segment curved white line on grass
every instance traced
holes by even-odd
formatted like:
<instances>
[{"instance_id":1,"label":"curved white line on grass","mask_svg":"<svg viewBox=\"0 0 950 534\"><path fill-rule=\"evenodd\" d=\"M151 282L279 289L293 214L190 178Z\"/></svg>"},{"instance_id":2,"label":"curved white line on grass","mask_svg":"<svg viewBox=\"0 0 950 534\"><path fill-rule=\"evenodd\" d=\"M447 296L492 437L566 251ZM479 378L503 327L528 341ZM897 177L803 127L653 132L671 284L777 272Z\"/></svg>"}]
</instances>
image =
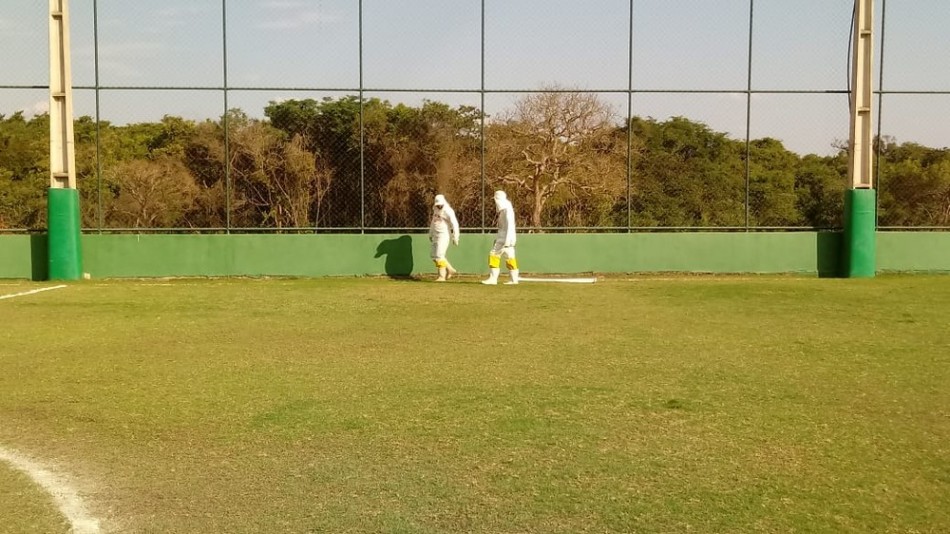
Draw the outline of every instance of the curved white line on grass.
<instances>
[{"instance_id":1,"label":"curved white line on grass","mask_svg":"<svg viewBox=\"0 0 950 534\"><path fill-rule=\"evenodd\" d=\"M98 520L89 516L83 503L77 492L65 481L64 477L48 470L31 460L14 451L0 447L0 460L4 460L15 468L27 474L35 483L43 488L53 499L60 511L66 518L70 524L72 534L97 534L101 532Z\"/></svg>"},{"instance_id":2,"label":"curved white line on grass","mask_svg":"<svg viewBox=\"0 0 950 534\"><path fill-rule=\"evenodd\" d=\"M25 296L42 292L57 289L68 287L65 285L59 285L57 286L43 288L17 293L5 295L0 295L0 300L12 298L21 296Z\"/></svg>"}]
</instances>

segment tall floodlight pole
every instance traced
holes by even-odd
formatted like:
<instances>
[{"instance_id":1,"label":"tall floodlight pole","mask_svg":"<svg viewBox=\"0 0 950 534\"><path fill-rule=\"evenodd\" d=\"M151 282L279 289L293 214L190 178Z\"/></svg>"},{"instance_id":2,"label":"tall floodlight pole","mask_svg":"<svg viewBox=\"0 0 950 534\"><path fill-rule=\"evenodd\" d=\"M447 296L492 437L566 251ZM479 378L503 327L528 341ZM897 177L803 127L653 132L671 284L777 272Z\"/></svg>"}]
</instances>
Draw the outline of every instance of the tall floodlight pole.
<instances>
[{"instance_id":1,"label":"tall floodlight pole","mask_svg":"<svg viewBox=\"0 0 950 534\"><path fill-rule=\"evenodd\" d=\"M69 280L79 279L82 275L79 196L76 182L69 29L68 0L49 0L50 102L50 186L48 192L48 263L50 279Z\"/></svg>"},{"instance_id":2,"label":"tall floodlight pole","mask_svg":"<svg viewBox=\"0 0 950 534\"><path fill-rule=\"evenodd\" d=\"M874 277L876 268L876 193L872 181L872 102L873 0L854 0L854 27L850 102L849 163L848 172L849 186L846 192L844 220L845 225L844 276L849 277Z\"/></svg>"}]
</instances>

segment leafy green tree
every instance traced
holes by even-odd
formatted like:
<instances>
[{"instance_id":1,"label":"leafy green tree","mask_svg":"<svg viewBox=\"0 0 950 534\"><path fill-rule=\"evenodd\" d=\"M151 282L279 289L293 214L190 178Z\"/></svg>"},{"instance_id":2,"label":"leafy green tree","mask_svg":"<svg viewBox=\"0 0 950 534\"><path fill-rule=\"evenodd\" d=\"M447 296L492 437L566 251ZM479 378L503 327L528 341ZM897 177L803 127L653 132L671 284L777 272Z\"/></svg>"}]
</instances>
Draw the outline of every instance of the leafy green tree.
<instances>
[{"instance_id":1,"label":"leafy green tree","mask_svg":"<svg viewBox=\"0 0 950 534\"><path fill-rule=\"evenodd\" d=\"M750 224L754 226L793 226L799 224L801 218L796 205L796 170L800 163L797 155L784 148L780 141L770 138L751 140L749 150L749 200Z\"/></svg>"},{"instance_id":2,"label":"leafy green tree","mask_svg":"<svg viewBox=\"0 0 950 534\"><path fill-rule=\"evenodd\" d=\"M880 146L881 154L880 213L880 224L884 226L950 226L950 149L932 149L913 143L897 144L885 139Z\"/></svg>"},{"instance_id":3,"label":"leafy green tree","mask_svg":"<svg viewBox=\"0 0 950 534\"><path fill-rule=\"evenodd\" d=\"M45 199L43 195L49 179L38 176L30 176L25 179L15 177L11 171L0 168L0 229L23 228L39 228L45 224Z\"/></svg>"},{"instance_id":4,"label":"leafy green tree","mask_svg":"<svg viewBox=\"0 0 950 534\"><path fill-rule=\"evenodd\" d=\"M272 125L292 136L299 135L305 147L313 153L318 166L326 176L325 208L321 206L315 219L318 225L354 226L415 227L427 225L428 205L435 191L447 194L458 204L471 201L477 166L478 142L475 136L480 112L470 107L451 108L443 103L425 102L418 108L375 99L367 99L362 106L362 136L360 128L360 104L357 97L345 97L337 100L290 100L271 104L264 110ZM459 211L464 221L468 210ZM362 176L360 165L361 154L363 163Z\"/></svg>"},{"instance_id":5,"label":"leafy green tree","mask_svg":"<svg viewBox=\"0 0 950 534\"><path fill-rule=\"evenodd\" d=\"M271 102L265 109L265 114L272 126L283 131L290 136L299 135L304 142L304 147L313 154L326 174L327 189L320 195L320 205L314 209L314 224L319 227L360 227L362 219L360 152L360 103L358 97L350 96L337 99L325 98L320 101L311 99Z\"/></svg>"},{"instance_id":6,"label":"leafy green tree","mask_svg":"<svg viewBox=\"0 0 950 534\"><path fill-rule=\"evenodd\" d=\"M845 193L847 174L847 158L845 153L830 157L821 157L814 155L806 155L802 160L795 177L796 208L800 216L800 221L803 226L826 229L842 227L843 202Z\"/></svg>"},{"instance_id":7,"label":"leafy green tree","mask_svg":"<svg viewBox=\"0 0 950 534\"><path fill-rule=\"evenodd\" d=\"M705 125L682 117L675 117L663 122L635 117L630 124L634 135L642 146L637 155L634 169L631 218L635 226L738 226L745 223L745 186L744 143L728 139L726 134L713 131Z\"/></svg>"},{"instance_id":8,"label":"leafy green tree","mask_svg":"<svg viewBox=\"0 0 950 534\"><path fill-rule=\"evenodd\" d=\"M475 135L479 112L471 107L450 108L447 104L428 102L417 108L404 105L390 106L386 103L379 108L382 113L375 115L381 122L369 122L367 129L368 147L375 165L372 175L378 179L370 193L378 196L373 213L379 212L383 217L377 220L381 226L416 227L427 227L432 197L437 193L447 194L456 207L462 224L474 223L480 199L478 185L479 145Z\"/></svg>"},{"instance_id":9,"label":"leafy green tree","mask_svg":"<svg viewBox=\"0 0 950 534\"><path fill-rule=\"evenodd\" d=\"M35 116L29 120L25 119L22 112L17 112L8 117L0 115L0 228L40 228L46 224L46 192L49 186L49 117L45 114Z\"/></svg>"},{"instance_id":10,"label":"leafy green tree","mask_svg":"<svg viewBox=\"0 0 950 534\"><path fill-rule=\"evenodd\" d=\"M265 109L266 120L253 119L235 109L220 120L194 121L168 115L159 121L122 125L80 116L74 123L77 171L84 226L221 228L230 222L232 227L425 227L432 195L443 192L454 202L463 225L478 226L485 201L481 176L481 110L426 100L418 107L350 96L336 99L272 101ZM635 226L670 227L744 226L748 193L749 222L754 226L840 227L847 169L847 151L829 157L797 156L769 137L745 143L682 116L663 121L635 116L628 124L618 124L609 107L594 94L560 91L527 96L486 124L486 186L506 188L519 206L523 224L536 227L625 227L628 217ZM883 137L876 141L880 224L887 226L950 226L950 148L936 149ZM0 229L44 227L49 165L49 116L0 115ZM630 214L627 210L627 156L631 157ZM746 160L750 187L746 192Z\"/></svg>"},{"instance_id":11,"label":"leafy green tree","mask_svg":"<svg viewBox=\"0 0 950 534\"><path fill-rule=\"evenodd\" d=\"M84 219L87 225L92 225L93 211L101 217L105 227L176 227L189 226L186 215L192 211L200 190L185 161L185 148L196 134L197 128L195 122L172 116L165 116L157 123L138 123L115 127L106 121L99 124L99 156L100 175L95 167L96 148L92 139L95 135L94 120L83 121L81 130L77 128L77 169L83 202Z\"/></svg>"}]
</instances>

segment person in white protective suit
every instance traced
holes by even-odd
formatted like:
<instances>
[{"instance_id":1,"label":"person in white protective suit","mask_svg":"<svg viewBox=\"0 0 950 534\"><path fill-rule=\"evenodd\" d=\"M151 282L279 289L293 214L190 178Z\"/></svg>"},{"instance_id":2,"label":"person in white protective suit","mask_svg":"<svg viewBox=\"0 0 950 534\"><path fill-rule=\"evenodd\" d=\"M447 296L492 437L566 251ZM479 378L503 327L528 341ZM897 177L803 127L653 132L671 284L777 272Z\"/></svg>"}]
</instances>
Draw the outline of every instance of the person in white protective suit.
<instances>
[{"instance_id":1,"label":"person in white protective suit","mask_svg":"<svg viewBox=\"0 0 950 534\"><path fill-rule=\"evenodd\" d=\"M459 242L459 226L456 214L443 195L439 194L435 196L432 212L429 233L429 237L431 245L431 257L438 271L438 277L436 281L441 282L445 281L457 272L448 261L446 256L450 240L457 246Z\"/></svg>"},{"instance_id":2,"label":"person in white protective suit","mask_svg":"<svg viewBox=\"0 0 950 534\"><path fill-rule=\"evenodd\" d=\"M490 274L488 279L481 281L487 285L497 285L500 272L500 263L503 255L511 280L505 284L519 284L519 271L515 254L516 238L515 215L512 203L508 199L505 192L499 190L494 193L494 201L496 206L498 231L492 248L489 254L489 260Z\"/></svg>"}]
</instances>

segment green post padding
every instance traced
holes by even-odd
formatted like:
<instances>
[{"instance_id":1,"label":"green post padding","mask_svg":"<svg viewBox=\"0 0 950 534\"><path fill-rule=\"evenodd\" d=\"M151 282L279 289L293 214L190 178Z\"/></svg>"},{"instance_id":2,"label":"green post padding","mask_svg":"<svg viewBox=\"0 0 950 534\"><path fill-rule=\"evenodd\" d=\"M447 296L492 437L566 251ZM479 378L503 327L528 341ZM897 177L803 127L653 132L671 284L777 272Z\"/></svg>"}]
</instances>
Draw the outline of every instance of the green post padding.
<instances>
[{"instance_id":1,"label":"green post padding","mask_svg":"<svg viewBox=\"0 0 950 534\"><path fill-rule=\"evenodd\" d=\"M850 189L846 192L845 203L844 265L843 274L847 278L874 277L876 270L876 191L872 189Z\"/></svg>"},{"instance_id":2,"label":"green post padding","mask_svg":"<svg viewBox=\"0 0 950 534\"><path fill-rule=\"evenodd\" d=\"M69 188L49 188L48 193L48 275L50 280L79 280L82 276L82 269L79 195L78 190Z\"/></svg>"}]
</instances>

